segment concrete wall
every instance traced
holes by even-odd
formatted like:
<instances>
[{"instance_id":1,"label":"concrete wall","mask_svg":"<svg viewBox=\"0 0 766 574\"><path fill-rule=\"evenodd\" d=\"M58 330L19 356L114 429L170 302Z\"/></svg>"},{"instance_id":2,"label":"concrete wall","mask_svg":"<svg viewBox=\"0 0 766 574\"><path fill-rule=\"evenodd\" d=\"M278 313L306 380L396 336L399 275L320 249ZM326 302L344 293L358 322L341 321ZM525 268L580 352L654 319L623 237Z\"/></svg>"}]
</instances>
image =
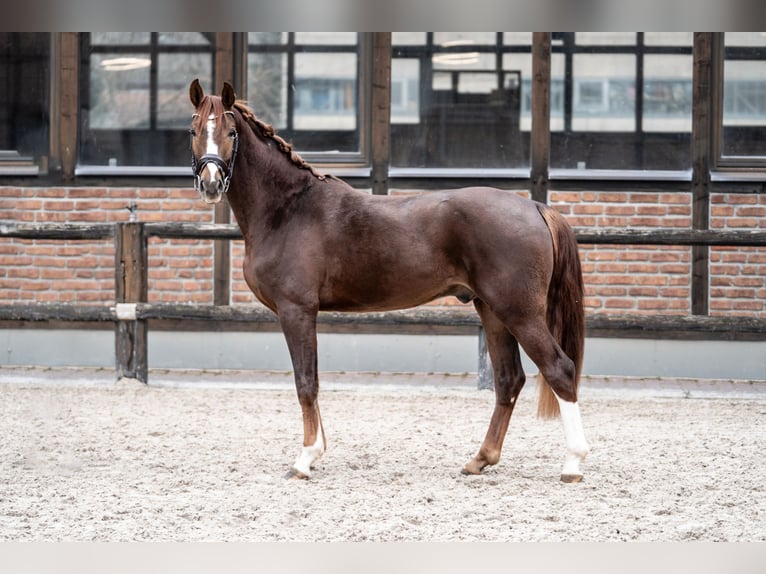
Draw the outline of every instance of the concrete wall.
<instances>
[{"instance_id":1,"label":"concrete wall","mask_svg":"<svg viewBox=\"0 0 766 574\"><path fill-rule=\"evenodd\" d=\"M766 342L694 341L592 338L587 340L584 374L599 375L653 377L681 377L766 380ZM373 335L319 334L320 370L340 371L444 372L463 373L477 371L478 343L476 336ZM291 367L286 346L280 333L204 332L177 332L149 331L149 368L242 369L289 371ZM0 330L1 365L74 366L114 367L114 337L112 331L15 329ZM525 371L535 373L536 367L524 356Z\"/></svg>"}]
</instances>

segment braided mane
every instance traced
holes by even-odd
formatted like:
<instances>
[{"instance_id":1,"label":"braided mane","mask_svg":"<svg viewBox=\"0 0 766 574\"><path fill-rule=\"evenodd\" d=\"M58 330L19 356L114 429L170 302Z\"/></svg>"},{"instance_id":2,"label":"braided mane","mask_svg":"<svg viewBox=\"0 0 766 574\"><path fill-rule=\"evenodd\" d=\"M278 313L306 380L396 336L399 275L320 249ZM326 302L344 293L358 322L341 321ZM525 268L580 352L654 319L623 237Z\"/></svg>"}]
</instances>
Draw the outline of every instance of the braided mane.
<instances>
[{"instance_id":1,"label":"braided mane","mask_svg":"<svg viewBox=\"0 0 766 574\"><path fill-rule=\"evenodd\" d=\"M273 126L258 119L252 109L248 107L244 101L238 101L233 105L243 116L251 126L257 129L263 137L273 140L277 145L279 150L286 155L293 164L299 168L308 170L311 174L321 180L325 180L327 176L319 172L307 162L294 150L293 145L289 143L277 134Z\"/></svg>"}]
</instances>

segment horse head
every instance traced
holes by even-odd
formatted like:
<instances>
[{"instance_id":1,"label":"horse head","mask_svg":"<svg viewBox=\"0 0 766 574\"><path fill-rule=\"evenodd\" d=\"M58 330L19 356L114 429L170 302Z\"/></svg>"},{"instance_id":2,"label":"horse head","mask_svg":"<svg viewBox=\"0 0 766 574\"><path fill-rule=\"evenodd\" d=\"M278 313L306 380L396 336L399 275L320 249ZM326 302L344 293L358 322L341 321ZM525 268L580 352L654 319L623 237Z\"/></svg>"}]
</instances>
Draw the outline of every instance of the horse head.
<instances>
[{"instance_id":1,"label":"horse head","mask_svg":"<svg viewBox=\"0 0 766 574\"><path fill-rule=\"evenodd\" d=\"M233 172L238 146L238 138L233 109L236 98L232 85L225 81L221 96L206 96L198 80L194 79L189 90L191 102L195 109L190 130L192 161L195 188L206 203L219 203L228 189Z\"/></svg>"}]
</instances>

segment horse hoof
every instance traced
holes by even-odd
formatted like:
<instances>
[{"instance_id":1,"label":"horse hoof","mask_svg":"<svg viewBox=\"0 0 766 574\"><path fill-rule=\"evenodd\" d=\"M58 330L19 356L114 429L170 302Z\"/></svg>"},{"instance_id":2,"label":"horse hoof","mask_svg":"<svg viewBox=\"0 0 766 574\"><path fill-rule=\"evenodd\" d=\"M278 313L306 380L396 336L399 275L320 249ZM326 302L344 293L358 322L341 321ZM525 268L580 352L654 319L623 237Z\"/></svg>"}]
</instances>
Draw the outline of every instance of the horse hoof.
<instances>
[{"instance_id":1,"label":"horse hoof","mask_svg":"<svg viewBox=\"0 0 766 574\"><path fill-rule=\"evenodd\" d=\"M293 468L288 471L284 477L287 480L308 480L309 476Z\"/></svg>"},{"instance_id":2,"label":"horse hoof","mask_svg":"<svg viewBox=\"0 0 766 574\"><path fill-rule=\"evenodd\" d=\"M577 483L582 482L583 478L583 474L561 474L561 482L568 483Z\"/></svg>"},{"instance_id":3,"label":"horse hoof","mask_svg":"<svg viewBox=\"0 0 766 574\"><path fill-rule=\"evenodd\" d=\"M461 474L468 476L476 475L480 475L482 471L483 467L475 463L475 461L471 461L464 466L461 470Z\"/></svg>"}]
</instances>

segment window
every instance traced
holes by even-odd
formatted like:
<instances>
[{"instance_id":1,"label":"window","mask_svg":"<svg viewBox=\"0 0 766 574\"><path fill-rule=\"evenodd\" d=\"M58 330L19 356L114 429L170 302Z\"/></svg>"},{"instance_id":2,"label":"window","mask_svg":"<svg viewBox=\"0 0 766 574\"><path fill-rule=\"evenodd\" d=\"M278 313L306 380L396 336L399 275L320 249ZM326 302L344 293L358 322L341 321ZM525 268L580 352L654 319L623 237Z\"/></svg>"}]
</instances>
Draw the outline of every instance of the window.
<instances>
[{"instance_id":1,"label":"window","mask_svg":"<svg viewBox=\"0 0 766 574\"><path fill-rule=\"evenodd\" d=\"M643 98L643 130L647 132L670 133L676 132L683 133L691 133L692 101L693 97L692 82L693 63L691 54L678 55L670 54L648 54L643 57L644 75Z\"/></svg>"},{"instance_id":2,"label":"window","mask_svg":"<svg viewBox=\"0 0 766 574\"><path fill-rule=\"evenodd\" d=\"M551 77L551 166L558 169L635 170L652 170L685 171L691 167L690 143L692 110L692 35L687 33L594 33L554 33L552 37Z\"/></svg>"},{"instance_id":3,"label":"window","mask_svg":"<svg viewBox=\"0 0 766 574\"><path fill-rule=\"evenodd\" d=\"M766 163L766 33L761 32L733 33L726 32L724 36L723 102L721 111L722 129L719 164L726 166L745 166Z\"/></svg>"},{"instance_id":4,"label":"window","mask_svg":"<svg viewBox=\"0 0 766 574\"><path fill-rule=\"evenodd\" d=\"M189 160L187 133L191 112L188 96L189 79L198 78L209 91L212 87L214 47L213 34L193 33L93 33L82 35L81 53L80 120L80 173L107 170L106 173L119 173L120 169L139 166L146 167L188 166Z\"/></svg>"},{"instance_id":5,"label":"window","mask_svg":"<svg viewBox=\"0 0 766 574\"><path fill-rule=\"evenodd\" d=\"M247 78L247 99L258 117L271 124L310 161L363 161L366 150L364 141L366 114L363 107L366 103L363 59L369 48L366 44L367 35L350 32L333 33L319 32L248 33Z\"/></svg>"},{"instance_id":6,"label":"window","mask_svg":"<svg viewBox=\"0 0 766 574\"><path fill-rule=\"evenodd\" d=\"M47 171L49 142L49 67L50 33L0 33L0 175L28 176Z\"/></svg>"},{"instance_id":7,"label":"window","mask_svg":"<svg viewBox=\"0 0 766 574\"><path fill-rule=\"evenodd\" d=\"M531 34L506 33L431 32L427 33L392 33L392 48L391 163L396 168L447 168L510 169L529 168L529 95L531 72Z\"/></svg>"}]
</instances>

